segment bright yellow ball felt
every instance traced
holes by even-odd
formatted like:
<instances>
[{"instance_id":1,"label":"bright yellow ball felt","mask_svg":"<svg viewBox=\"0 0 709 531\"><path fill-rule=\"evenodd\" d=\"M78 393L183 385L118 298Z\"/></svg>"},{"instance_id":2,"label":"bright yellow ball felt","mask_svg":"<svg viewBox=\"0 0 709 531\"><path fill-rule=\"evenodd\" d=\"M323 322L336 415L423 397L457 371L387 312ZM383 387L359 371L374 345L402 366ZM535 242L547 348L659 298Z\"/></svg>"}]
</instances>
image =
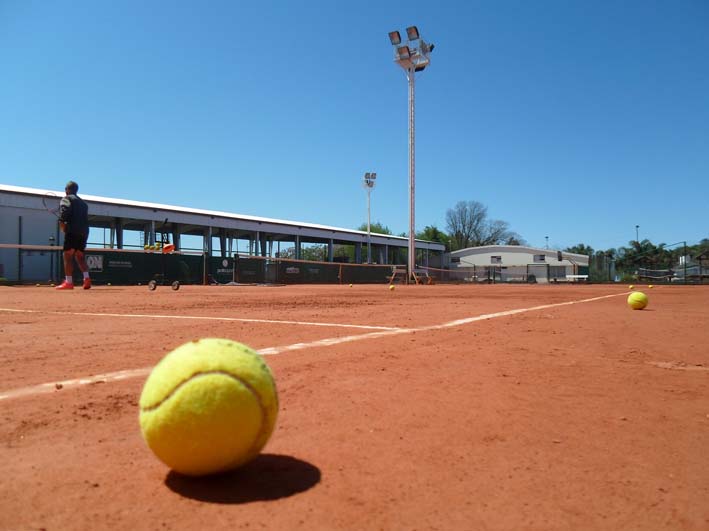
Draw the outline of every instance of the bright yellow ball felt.
<instances>
[{"instance_id":1,"label":"bright yellow ball felt","mask_svg":"<svg viewBox=\"0 0 709 531\"><path fill-rule=\"evenodd\" d=\"M642 310L647 306L648 302L648 298L644 293L640 292L632 292L628 297L627 302L630 307L635 310Z\"/></svg>"},{"instance_id":2,"label":"bright yellow ball felt","mask_svg":"<svg viewBox=\"0 0 709 531\"><path fill-rule=\"evenodd\" d=\"M394 290L395 288L395 286L394 285L390 285L389 288L389 290Z\"/></svg>"},{"instance_id":3,"label":"bright yellow ball felt","mask_svg":"<svg viewBox=\"0 0 709 531\"><path fill-rule=\"evenodd\" d=\"M628 288L632 290L633 288L634 290L634 285L629 285Z\"/></svg>"},{"instance_id":4,"label":"bright yellow ball felt","mask_svg":"<svg viewBox=\"0 0 709 531\"><path fill-rule=\"evenodd\" d=\"M271 372L261 356L245 345L226 339L207 338L193 341L182 345L165 356L154 368L146 381L140 399L140 426L145 441L156 456L170 468L185 475L200 476L229 470L242 465L257 456L268 440L274 429L278 410L277 390Z\"/></svg>"}]
</instances>

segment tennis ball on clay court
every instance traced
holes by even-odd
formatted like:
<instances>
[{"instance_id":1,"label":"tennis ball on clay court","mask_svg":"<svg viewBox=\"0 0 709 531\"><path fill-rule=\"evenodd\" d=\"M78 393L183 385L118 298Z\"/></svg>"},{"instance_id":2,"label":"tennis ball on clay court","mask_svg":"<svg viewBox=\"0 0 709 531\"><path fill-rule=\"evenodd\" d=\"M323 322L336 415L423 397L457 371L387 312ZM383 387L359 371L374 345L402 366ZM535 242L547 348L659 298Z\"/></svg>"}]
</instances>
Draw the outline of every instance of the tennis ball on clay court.
<instances>
[{"instance_id":1,"label":"tennis ball on clay court","mask_svg":"<svg viewBox=\"0 0 709 531\"><path fill-rule=\"evenodd\" d=\"M353 284L350 283L349 286L350 288L353 287Z\"/></svg>"},{"instance_id":2,"label":"tennis ball on clay court","mask_svg":"<svg viewBox=\"0 0 709 531\"><path fill-rule=\"evenodd\" d=\"M389 288L389 290L394 290L395 288L395 286L394 285L390 285Z\"/></svg>"},{"instance_id":3,"label":"tennis ball on clay court","mask_svg":"<svg viewBox=\"0 0 709 531\"><path fill-rule=\"evenodd\" d=\"M248 346L227 339L207 338L183 344L165 356L153 369L145 383L140 399L140 423L142 434L148 446L159 459L176 472L192 476L200 476L233 469L256 457L268 440L274 428L278 410L277 390L271 372L262 357Z\"/></svg>"},{"instance_id":4,"label":"tennis ball on clay court","mask_svg":"<svg viewBox=\"0 0 709 531\"><path fill-rule=\"evenodd\" d=\"M632 289L630 290L634 289L634 285L630 285L629 284L628 289Z\"/></svg>"},{"instance_id":5,"label":"tennis ball on clay court","mask_svg":"<svg viewBox=\"0 0 709 531\"><path fill-rule=\"evenodd\" d=\"M648 288L652 289L654 286L652 285L648 285Z\"/></svg>"},{"instance_id":6,"label":"tennis ball on clay court","mask_svg":"<svg viewBox=\"0 0 709 531\"><path fill-rule=\"evenodd\" d=\"M627 302L630 307L635 310L641 310L645 308L648 304L648 300L647 296L643 293L638 291L633 293L628 296Z\"/></svg>"}]
</instances>

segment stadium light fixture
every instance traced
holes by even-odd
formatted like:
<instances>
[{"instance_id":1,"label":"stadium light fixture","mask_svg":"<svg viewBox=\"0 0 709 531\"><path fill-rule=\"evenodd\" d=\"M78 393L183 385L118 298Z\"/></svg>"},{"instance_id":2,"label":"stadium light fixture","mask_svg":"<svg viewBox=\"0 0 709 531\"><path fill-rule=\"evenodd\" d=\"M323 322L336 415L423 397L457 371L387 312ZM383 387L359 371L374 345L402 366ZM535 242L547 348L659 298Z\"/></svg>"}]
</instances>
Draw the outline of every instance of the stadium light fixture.
<instances>
[{"instance_id":1,"label":"stadium light fixture","mask_svg":"<svg viewBox=\"0 0 709 531\"><path fill-rule=\"evenodd\" d=\"M408 251L408 268L407 281L414 280L415 260L415 73L422 71L430 64L430 53L434 50L434 45L426 42L422 39L416 26L406 27L407 43L402 46L399 31L393 31L388 34L394 50L394 61L406 71L409 91L409 218Z\"/></svg>"},{"instance_id":2,"label":"stadium light fixture","mask_svg":"<svg viewBox=\"0 0 709 531\"><path fill-rule=\"evenodd\" d=\"M639 245L639 234L638 229L639 231L639 225L637 225L635 226L636 232L636 241Z\"/></svg>"},{"instance_id":3,"label":"stadium light fixture","mask_svg":"<svg viewBox=\"0 0 709 531\"><path fill-rule=\"evenodd\" d=\"M367 190L367 263L370 264L371 262L371 238L370 215L370 197L371 191L374 187L377 174L373 173L367 172L364 176L363 184Z\"/></svg>"},{"instance_id":4,"label":"stadium light fixture","mask_svg":"<svg viewBox=\"0 0 709 531\"><path fill-rule=\"evenodd\" d=\"M407 37L409 41L416 40L418 40L420 37L418 30L416 26L411 26L406 28Z\"/></svg>"}]
</instances>

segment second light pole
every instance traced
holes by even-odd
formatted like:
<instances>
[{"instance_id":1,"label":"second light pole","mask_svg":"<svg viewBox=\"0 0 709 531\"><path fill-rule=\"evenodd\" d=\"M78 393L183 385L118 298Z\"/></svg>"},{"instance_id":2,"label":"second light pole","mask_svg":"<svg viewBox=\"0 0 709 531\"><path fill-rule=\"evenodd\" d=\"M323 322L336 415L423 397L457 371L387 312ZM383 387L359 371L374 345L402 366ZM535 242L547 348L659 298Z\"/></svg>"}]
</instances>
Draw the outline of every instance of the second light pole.
<instances>
[{"instance_id":1,"label":"second light pole","mask_svg":"<svg viewBox=\"0 0 709 531\"><path fill-rule=\"evenodd\" d=\"M364 176L364 180L363 182L364 186L367 190L367 263L371 265L371 230L370 223L371 218L370 199L371 191L374 187L377 174L367 172Z\"/></svg>"}]
</instances>

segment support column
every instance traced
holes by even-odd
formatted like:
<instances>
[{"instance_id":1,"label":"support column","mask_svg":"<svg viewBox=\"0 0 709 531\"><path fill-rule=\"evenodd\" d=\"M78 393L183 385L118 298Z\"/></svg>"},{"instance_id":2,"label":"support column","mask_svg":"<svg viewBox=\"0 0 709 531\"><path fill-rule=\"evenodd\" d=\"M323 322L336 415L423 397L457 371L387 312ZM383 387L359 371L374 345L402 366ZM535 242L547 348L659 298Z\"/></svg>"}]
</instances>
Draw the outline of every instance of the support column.
<instances>
[{"instance_id":1,"label":"support column","mask_svg":"<svg viewBox=\"0 0 709 531\"><path fill-rule=\"evenodd\" d=\"M269 257L273 257L273 238L271 237L269 238L268 239L268 255Z\"/></svg>"},{"instance_id":2,"label":"support column","mask_svg":"<svg viewBox=\"0 0 709 531\"><path fill-rule=\"evenodd\" d=\"M178 224L173 223L172 228L172 242L175 246L175 250L178 251L180 250L180 229Z\"/></svg>"},{"instance_id":3,"label":"support column","mask_svg":"<svg viewBox=\"0 0 709 531\"><path fill-rule=\"evenodd\" d=\"M122 219L120 218L115 218L116 236L116 245L118 249L124 249L124 235Z\"/></svg>"},{"instance_id":4,"label":"support column","mask_svg":"<svg viewBox=\"0 0 709 531\"><path fill-rule=\"evenodd\" d=\"M212 241L212 227L210 226L204 230L203 243L203 249L209 257L210 255L211 257L213 248Z\"/></svg>"},{"instance_id":5,"label":"support column","mask_svg":"<svg viewBox=\"0 0 709 531\"><path fill-rule=\"evenodd\" d=\"M262 256L266 257L267 255L267 235L262 233L260 239L259 243L261 255Z\"/></svg>"},{"instance_id":6,"label":"support column","mask_svg":"<svg viewBox=\"0 0 709 531\"><path fill-rule=\"evenodd\" d=\"M379 263L383 264L387 264L389 263L388 258L389 250L389 246L387 245L382 246L384 247L379 247Z\"/></svg>"},{"instance_id":7,"label":"support column","mask_svg":"<svg viewBox=\"0 0 709 531\"><path fill-rule=\"evenodd\" d=\"M328 242L328 261L333 263L334 259L334 242L331 238Z\"/></svg>"},{"instance_id":8,"label":"support column","mask_svg":"<svg viewBox=\"0 0 709 531\"><path fill-rule=\"evenodd\" d=\"M156 231L155 222L153 219L150 224L150 245L154 245L156 242Z\"/></svg>"},{"instance_id":9,"label":"support column","mask_svg":"<svg viewBox=\"0 0 709 531\"><path fill-rule=\"evenodd\" d=\"M356 244L355 242L355 263L359 263L358 264L362 263L362 244L361 242L357 242Z\"/></svg>"},{"instance_id":10,"label":"support column","mask_svg":"<svg viewBox=\"0 0 709 531\"><path fill-rule=\"evenodd\" d=\"M256 231L254 241L254 254L255 256L259 256L259 250L261 235L260 231Z\"/></svg>"},{"instance_id":11,"label":"support column","mask_svg":"<svg viewBox=\"0 0 709 531\"><path fill-rule=\"evenodd\" d=\"M300 260L301 256L301 244L300 237L298 234L295 238L295 259Z\"/></svg>"},{"instance_id":12,"label":"support column","mask_svg":"<svg viewBox=\"0 0 709 531\"><path fill-rule=\"evenodd\" d=\"M222 228L219 229L220 250L220 254L221 258L225 258L227 255L226 241L227 241L226 229Z\"/></svg>"}]
</instances>

